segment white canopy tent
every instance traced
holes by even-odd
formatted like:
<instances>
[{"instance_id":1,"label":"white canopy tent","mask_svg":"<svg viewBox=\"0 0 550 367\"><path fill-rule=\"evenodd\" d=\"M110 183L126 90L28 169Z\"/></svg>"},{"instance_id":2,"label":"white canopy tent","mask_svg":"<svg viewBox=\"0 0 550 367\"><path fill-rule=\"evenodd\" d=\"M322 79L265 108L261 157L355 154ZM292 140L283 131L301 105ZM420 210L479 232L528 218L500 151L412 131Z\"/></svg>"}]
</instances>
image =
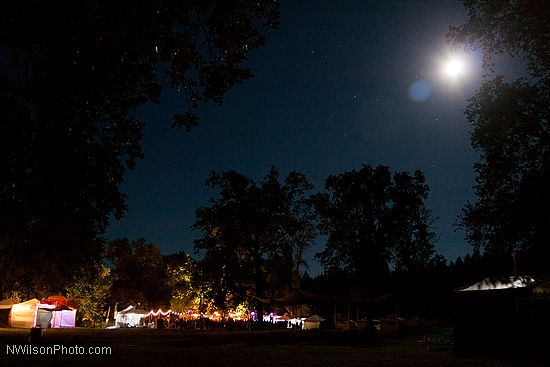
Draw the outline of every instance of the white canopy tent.
<instances>
[{"instance_id":1,"label":"white canopy tent","mask_svg":"<svg viewBox=\"0 0 550 367\"><path fill-rule=\"evenodd\" d=\"M130 306L125 309L121 311L117 312L115 320L115 327L140 327L141 325L142 319L144 319L148 313L147 311L143 310L137 310L134 306Z\"/></svg>"},{"instance_id":2,"label":"white canopy tent","mask_svg":"<svg viewBox=\"0 0 550 367\"><path fill-rule=\"evenodd\" d=\"M320 325L321 322L326 320L325 319L315 314L305 319L303 325L303 329L309 330L312 329L319 329Z\"/></svg>"},{"instance_id":3,"label":"white canopy tent","mask_svg":"<svg viewBox=\"0 0 550 367\"><path fill-rule=\"evenodd\" d=\"M51 328L70 328L75 327L76 315L76 310L59 310L57 311L53 311L52 313Z\"/></svg>"},{"instance_id":4,"label":"white canopy tent","mask_svg":"<svg viewBox=\"0 0 550 367\"><path fill-rule=\"evenodd\" d=\"M478 291L487 290L497 290L506 289L523 288L532 286L537 282L534 278L530 276L511 276L513 277L490 278L486 278L474 284L458 289L458 292Z\"/></svg>"}]
</instances>

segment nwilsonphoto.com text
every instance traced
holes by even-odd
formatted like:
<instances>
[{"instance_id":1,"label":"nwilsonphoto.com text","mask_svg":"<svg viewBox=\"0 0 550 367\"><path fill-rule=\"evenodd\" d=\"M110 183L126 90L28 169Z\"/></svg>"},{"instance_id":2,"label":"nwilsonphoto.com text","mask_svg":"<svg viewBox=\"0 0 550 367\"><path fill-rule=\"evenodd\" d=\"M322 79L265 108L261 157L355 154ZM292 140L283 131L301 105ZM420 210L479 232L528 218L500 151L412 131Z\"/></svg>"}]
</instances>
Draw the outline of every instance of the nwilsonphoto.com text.
<instances>
[{"instance_id":1,"label":"nwilsonphoto.com text","mask_svg":"<svg viewBox=\"0 0 550 367\"><path fill-rule=\"evenodd\" d=\"M6 345L6 354L9 355L111 355L112 351L111 347L106 346L86 347L75 345L68 346L62 345L36 346L34 345L23 344L19 345Z\"/></svg>"}]
</instances>

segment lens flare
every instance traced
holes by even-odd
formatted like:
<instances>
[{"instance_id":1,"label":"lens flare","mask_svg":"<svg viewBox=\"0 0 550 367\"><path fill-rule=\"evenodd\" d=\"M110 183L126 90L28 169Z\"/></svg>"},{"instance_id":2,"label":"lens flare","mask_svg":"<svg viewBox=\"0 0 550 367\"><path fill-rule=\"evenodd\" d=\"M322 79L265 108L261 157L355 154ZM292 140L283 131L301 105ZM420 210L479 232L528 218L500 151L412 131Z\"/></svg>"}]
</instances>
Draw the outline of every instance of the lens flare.
<instances>
[{"instance_id":1,"label":"lens flare","mask_svg":"<svg viewBox=\"0 0 550 367\"><path fill-rule=\"evenodd\" d=\"M431 95L432 89L429 83L423 80L417 80L410 86L409 91L409 96L413 102L423 102L427 100Z\"/></svg>"}]
</instances>

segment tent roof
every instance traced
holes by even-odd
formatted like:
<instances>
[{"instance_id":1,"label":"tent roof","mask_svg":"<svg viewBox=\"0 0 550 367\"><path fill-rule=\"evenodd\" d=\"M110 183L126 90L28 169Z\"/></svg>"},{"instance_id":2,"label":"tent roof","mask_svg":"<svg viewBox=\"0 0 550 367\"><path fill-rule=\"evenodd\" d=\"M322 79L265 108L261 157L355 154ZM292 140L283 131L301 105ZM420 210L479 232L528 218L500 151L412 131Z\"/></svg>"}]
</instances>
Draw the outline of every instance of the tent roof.
<instances>
[{"instance_id":1,"label":"tent roof","mask_svg":"<svg viewBox=\"0 0 550 367\"><path fill-rule=\"evenodd\" d=\"M59 295L52 295L47 298L46 302L55 304L57 306L63 305L67 305L68 301L68 300L65 296Z\"/></svg>"},{"instance_id":2,"label":"tent roof","mask_svg":"<svg viewBox=\"0 0 550 367\"><path fill-rule=\"evenodd\" d=\"M19 302L18 304L23 305L35 305L35 306L41 302L38 299L34 298L23 302Z\"/></svg>"},{"instance_id":3,"label":"tent roof","mask_svg":"<svg viewBox=\"0 0 550 367\"><path fill-rule=\"evenodd\" d=\"M11 308L12 305L15 304L19 303L16 299L10 298L9 299L3 300L0 301L0 309L7 309Z\"/></svg>"},{"instance_id":4,"label":"tent roof","mask_svg":"<svg viewBox=\"0 0 550 367\"><path fill-rule=\"evenodd\" d=\"M9 298L9 299L2 300L0 301L0 305L11 305L19 303L19 301L13 298Z\"/></svg>"},{"instance_id":5,"label":"tent roof","mask_svg":"<svg viewBox=\"0 0 550 367\"><path fill-rule=\"evenodd\" d=\"M56 306L55 304L42 303L39 303L38 306L39 309L53 310L57 307Z\"/></svg>"},{"instance_id":6,"label":"tent roof","mask_svg":"<svg viewBox=\"0 0 550 367\"><path fill-rule=\"evenodd\" d=\"M118 311L119 314L133 313L136 314L147 314L148 312L148 311L136 309L135 306L131 305L124 309L125 310Z\"/></svg>"},{"instance_id":7,"label":"tent roof","mask_svg":"<svg viewBox=\"0 0 550 367\"><path fill-rule=\"evenodd\" d=\"M74 310L69 307L65 305L60 305L51 310L54 311L64 311L64 310L68 311L72 311Z\"/></svg>"},{"instance_id":8,"label":"tent roof","mask_svg":"<svg viewBox=\"0 0 550 367\"><path fill-rule=\"evenodd\" d=\"M465 287L460 288L456 291L461 292L474 291L493 290L508 289L523 288L533 286L535 282L535 279L529 276L511 276L513 277L486 278L481 281Z\"/></svg>"},{"instance_id":9,"label":"tent roof","mask_svg":"<svg viewBox=\"0 0 550 367\"><path fill-rule=\"evenodd\" d=\"M303 321L308 322L321 322L326 320L318 315L315 314L308 317Z\"/></svg>"}]
</instances>

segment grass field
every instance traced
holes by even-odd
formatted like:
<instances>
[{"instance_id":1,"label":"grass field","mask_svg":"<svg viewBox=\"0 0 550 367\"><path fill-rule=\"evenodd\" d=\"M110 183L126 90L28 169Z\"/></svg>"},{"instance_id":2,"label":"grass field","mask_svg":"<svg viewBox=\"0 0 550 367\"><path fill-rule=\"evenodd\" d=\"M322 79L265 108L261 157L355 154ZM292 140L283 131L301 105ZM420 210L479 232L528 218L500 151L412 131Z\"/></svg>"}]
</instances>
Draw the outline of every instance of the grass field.
<instances>
[{"instance_id":1,"label":"grass field","mask_svg":"<svg viewBox=\"0 0 550 367\"><path fill-rule=\"evenodd\" d=\"M113 330L76 328L48 330L35 347L44 350L64 347L66 352L78 350L88 352L90 347L110 347L110 355L62 355L60 351L52 355L13 355L13 346L27 343L29 330L0 329L0 366L118 366L264 366L297 366L301 367L318 366L488 366L546 366L542 361L530 360L509 361L498 359L470 358L459 358L452 355L452 346L443 344L433 345L429 349L419 336L399 337L385 337L338 331L299 331L291 330L239 332L141 329L117 329Z\"/></svg>"}]
</instances>

